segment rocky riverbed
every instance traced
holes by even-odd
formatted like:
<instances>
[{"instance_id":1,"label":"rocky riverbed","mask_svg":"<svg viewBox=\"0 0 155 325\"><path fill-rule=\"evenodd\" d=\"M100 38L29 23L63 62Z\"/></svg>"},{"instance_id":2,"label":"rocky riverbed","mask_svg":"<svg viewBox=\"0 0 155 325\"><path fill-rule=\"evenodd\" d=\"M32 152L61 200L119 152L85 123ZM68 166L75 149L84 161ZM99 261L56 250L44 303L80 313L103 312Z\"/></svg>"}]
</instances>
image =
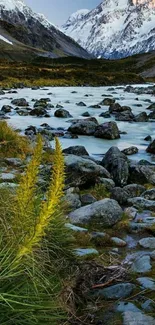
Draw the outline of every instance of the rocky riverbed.
<instances>
[{"instance_id":1,"label":"rocky riverbed","mask_svg":"<svg viewBox=\"0 0 155 325\"><path fill-rule=\"evenodd\" d=\"M69 212L66 218L66 227L70 228L77 241L75 253L81 262L80 271L74 284L73 293L78 293L87 313L86 324L107 325L117 324L132 325L155 325L155 319L155 166L154 162L155 154L155 85L140 85L126 87L74 88L22 89L1 91L0 100L1 105L0 118L5 119L33 141L38 132L42 134L46 141L46 149L53 145L53 139L56 134L59 138L64 150L66 174L65 195L64 199L69 203ZM0 169L0 187L10 186L16 188L19 174L23 171L23 161L13 158L11 159L3 159ZM47 187L51 162L40 167L39 183L43 189ZM71 324L80 324L74 320Z\"/></svg>"}]
</instances>

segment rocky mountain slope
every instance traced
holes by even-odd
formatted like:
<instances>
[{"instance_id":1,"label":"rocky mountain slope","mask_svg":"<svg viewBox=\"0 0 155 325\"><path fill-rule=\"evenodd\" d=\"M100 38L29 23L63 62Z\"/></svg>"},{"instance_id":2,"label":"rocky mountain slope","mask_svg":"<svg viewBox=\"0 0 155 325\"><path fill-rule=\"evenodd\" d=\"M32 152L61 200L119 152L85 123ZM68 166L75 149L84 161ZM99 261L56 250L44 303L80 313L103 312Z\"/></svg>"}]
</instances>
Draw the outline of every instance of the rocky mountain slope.
<instances>
[{"instance_id":1,"label":"rocky mountain slope","mask_svg":"<svg viewBox=\"0 0 155 325\"><path fill-rule=\"evenodd\" d=\"M130 56L139 53L149 52L155 49L155 0L105 0L91 11L81 11L82 14L77 13L73 14L63 26L63 31L77 41L77 42L91 53L98 57L113 58L115 59Z\"/></svg>"},{"instance_id":2,"label":"rocky mountain slope","mask_svg":"<svg viewBox=\"0 0 155 325\"><path fill-rule=\"evenodd\" d=\"M72 39L64 34L44 17L42 14L37 14L32 11L29 7L25 5L24 1L20 0L0 0L0 27L1 31L0 44L6 51L6 44L7 46L7 51L12 51L18 45L18 47L22 46L27 46L33 48L32 52L36 51L40 54L51 57L72 56L76 56L86 58L90 57L86 50L85 50L78 44Z\"/></svg>"}]
</instances>

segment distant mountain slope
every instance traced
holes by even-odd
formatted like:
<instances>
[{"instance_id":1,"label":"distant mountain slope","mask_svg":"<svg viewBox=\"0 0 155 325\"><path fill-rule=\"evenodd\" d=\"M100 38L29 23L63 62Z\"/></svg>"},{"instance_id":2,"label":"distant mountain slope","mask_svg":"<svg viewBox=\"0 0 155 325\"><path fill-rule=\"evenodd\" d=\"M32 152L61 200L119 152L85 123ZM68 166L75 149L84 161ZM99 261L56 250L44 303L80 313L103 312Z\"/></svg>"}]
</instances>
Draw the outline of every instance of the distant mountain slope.
<instances>
[{"instance_id":1,"label":"distant mountain slope","mask_svg":"<svg viewBox=\"0 0 155 325\"><path fill-rule=\"evenodd\" d=\"M97 57L113 58L116 59L133 55L139 53L149 52L155 49L155 0L104 0L101 4L91 11L83 15L73 14L63 26L62 29L66 34L74 38L82 46ZM75 15L76 19L72 19Z\"/></svg>"},{"instance_id":2,"label":"distant mountain slope","mask_svg":"<svg viewBox=\"0 0 155 325\"><path fill-rule=\"evenodd\" d=\"M20 0L0 0L0 25L14 40L12 46L15 46L16 42L15 40L25 45L30 47L35 48L39 51L44 51L44 55L51 57L72 56L82 57L84 58L88 58L91 56L83 48L72 39L64 34L44 17L42 14L37 14L32 11L29 7L25 5L24 1Z\"/></svg>"}]
</instances>

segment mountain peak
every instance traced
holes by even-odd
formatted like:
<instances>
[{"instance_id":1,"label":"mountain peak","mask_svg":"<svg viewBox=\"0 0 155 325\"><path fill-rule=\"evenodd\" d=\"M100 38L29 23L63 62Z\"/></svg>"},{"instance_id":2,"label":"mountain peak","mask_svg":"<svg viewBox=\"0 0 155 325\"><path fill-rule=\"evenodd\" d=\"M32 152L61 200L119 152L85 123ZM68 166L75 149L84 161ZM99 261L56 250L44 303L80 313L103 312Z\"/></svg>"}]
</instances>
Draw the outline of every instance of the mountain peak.
<instances>
[{"instance_id":1,"label":"mountain peak","mask_svg":"<svg viewBox=\"0 0 155 325\"><path fill-rule=\"evenodd\" d=\"M15 8L20 8L18 7L22 8L20 7L23 6L21 7L26 6L23 0L0 0L0 6L5 8L5 9L9 11L11 10L15 10Z\"/></svg>"},{"instance_id":2,"label":"mountain peak","mask_svg":"<svg viewBox=\"0 0 155 325\"><path fill-rule=\"evenodd\" d=\"M68 20L63 26L63 31L68 35L75 39L81 45L91 53L97 57L114 58L120 58L143 52L148 52L155 49L155 0L103 0L96 8L92 10L86 15L82 16L76 16L76 20Z\"/></svg>"}]
</instances>

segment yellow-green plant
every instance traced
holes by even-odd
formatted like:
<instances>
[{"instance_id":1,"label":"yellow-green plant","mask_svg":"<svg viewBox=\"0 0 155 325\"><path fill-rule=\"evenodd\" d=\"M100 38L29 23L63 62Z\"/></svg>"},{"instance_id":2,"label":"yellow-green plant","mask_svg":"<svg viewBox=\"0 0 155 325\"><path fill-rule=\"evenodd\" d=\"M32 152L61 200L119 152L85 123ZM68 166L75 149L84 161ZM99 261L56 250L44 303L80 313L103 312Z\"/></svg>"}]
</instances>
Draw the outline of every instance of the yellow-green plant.
<instances>
[{"instance_id":1,"label":"yellow-green plant","mask_svg":"<svg viewBox=\"0 0 155 325\"><path fill-rule=\"evenodd\" d=\"M4 121L0 121L0 158L7 157L25 157L26 154L30 153L30 146L28 141L26 137L20 135Z\"/></svg>"},{"instance_id":2,"label":"yellow-green plant","mask_svg":"<svg viewBox=\"0 0 155 325\"><path fill-rule=\"evenodd\" d=\"M42 151L42 139L38 137L37 142L32 159L29 163L25 172L21 179L19 186L12 201L12 192L11 195L11 207L6 207L9 213L4 215L9 219L0 221L0 299L1 312L0 313L0 324L20 325L33 324L59 324L64 315L61 310L57 297L58 293L60 293L61 283L58 270L54 270L54 264L52 258L58 259L63 251L63 246L69 245L69 234L65 224L65 219L61 218L59 214L60 212L61 198L63 194L64 178L64 161L60 144L57 138L55 141L55 151L52 171L52 175L49 187L44 200L40 195L38 200L38 192L37 183Z\"/></svg>"}]
</instances>

